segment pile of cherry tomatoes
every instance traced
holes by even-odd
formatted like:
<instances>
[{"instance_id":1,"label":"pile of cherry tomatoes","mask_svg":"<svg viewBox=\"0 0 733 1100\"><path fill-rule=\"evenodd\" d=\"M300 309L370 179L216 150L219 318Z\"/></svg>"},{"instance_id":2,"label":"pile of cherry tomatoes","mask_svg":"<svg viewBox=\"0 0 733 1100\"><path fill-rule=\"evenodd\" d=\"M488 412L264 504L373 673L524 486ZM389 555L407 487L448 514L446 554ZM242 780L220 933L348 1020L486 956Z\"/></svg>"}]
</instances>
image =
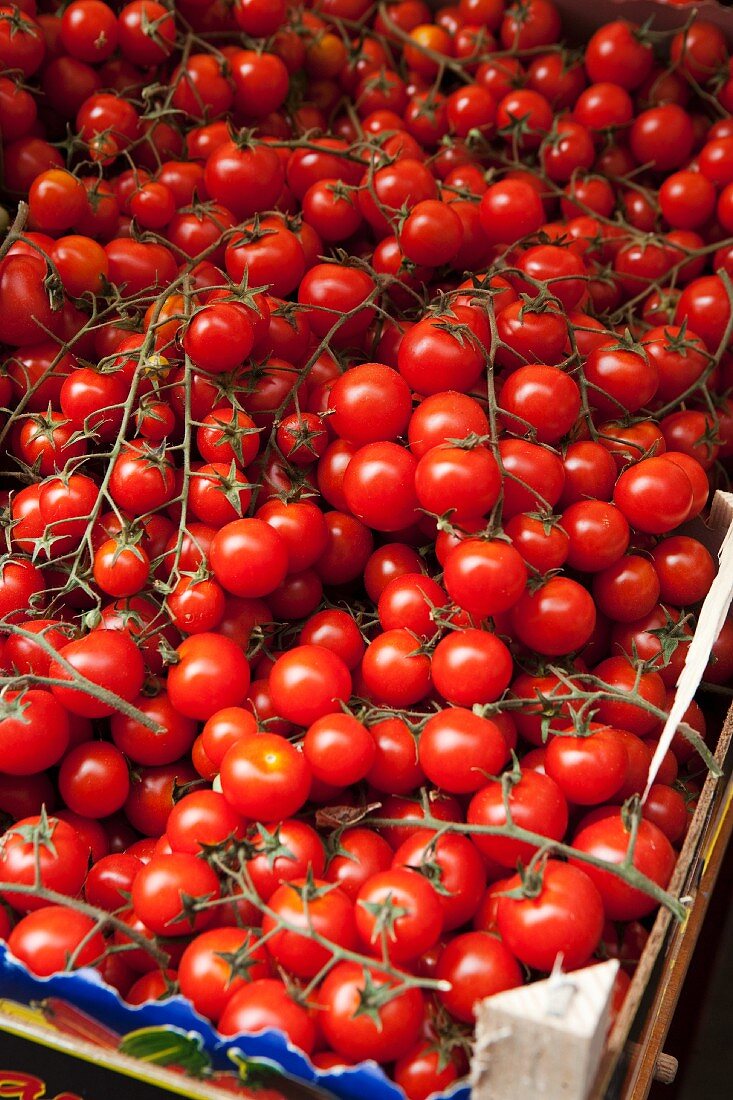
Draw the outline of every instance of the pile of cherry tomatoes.
<instances>
[{"instance_id":1,"label":"pile of cherry tomatoes","mask_svg":"<svg viewBox=\"0 0 733 1100\"><path fill-rule=\"evenodd\" d=\"M179 3L24 0L0 7L0 117L3 238L0 253L0 422L4 548L0 568L0 936L37 975L91 965L132 1004L180 993L224 1035L277 1027L322 1070L375 1058L413 1100L445 1088L466 1072L476 1001L551 971L619 957L618 1006L668 884L706 771L704 712L693 702L642 806L649 765L716 563L693 529L733 455L733 70L719 28L694 16L669 33L619 20L601 26L579 50L552 0L465 0L435 10L420 0L374 5L365 0L183 0ZM733 625L725 624L704 678L716 686L733 676Z\"/></svg>"}]
</instances>

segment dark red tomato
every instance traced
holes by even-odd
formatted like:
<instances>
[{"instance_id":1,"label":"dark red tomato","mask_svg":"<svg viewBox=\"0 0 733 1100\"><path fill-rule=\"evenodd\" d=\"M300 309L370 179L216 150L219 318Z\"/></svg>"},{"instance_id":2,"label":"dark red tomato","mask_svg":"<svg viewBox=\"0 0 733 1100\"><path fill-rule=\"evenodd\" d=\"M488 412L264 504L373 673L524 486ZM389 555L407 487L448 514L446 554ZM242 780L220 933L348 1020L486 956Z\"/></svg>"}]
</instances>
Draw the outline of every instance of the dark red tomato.
<instances>
[{"instance_id":1,"label":"dark red tomato","mask_svg":"<svg viewBox=\"0 0 733 1100\"><path fill-rule=\"evenodd\" d=\"M460 1054L454 1051L445 1056L439 1051L435 1050L431 1042L423 1040L419 1042L400 1057L394 1064L393 1073L395 1082L405 1093L409 1100L427 1100L431 1095L443 1092L462 1074L465 1064Z\"/></svg>"},{"instance_id":2,"label":"dark red tomato","mask_svg":"<svg viewBox=\"0 0 733 1100\"><path fill-rule=\"evenodd\" d=\"M506 883L506 890L526 890L526 897L500 897L497 906L497 924L502 940L515 957L532 969L548 972L552 970L559 954L566 969L571 970L579 968L589 960L599 945L604 924L604 911L601 897L591 878L576 866L551 859L536 873L540 882L525 885L520 875L515 876Z\"/></svg>"},{"instance_id":3,"label":"dark red tomato","mask_svg":"<svg viewBox=\"0 0 733 1100\"><path fill-rule=\"evenodd\" d=\"M52 653L39 641L17 634L10 634L7 638L3 652L3 662L6 667L15 669L19 674L34 673L41 676L47 675ZM44 642L54 650L61 648L73 634L73 628L59 621L51 619L38 619L20 622L19 626L23 631L33 635L37 634L42 636Z\"/></svg>"},{"instance_id":4,"label":"dark red tomato","mask_svg":"<svg viewBox=\"0 0 733 1100\"><path fill-rule=\"evenodd\" d=\"M517 514L504 524L504 531L525 563L540 574L545 574L562 566L567 557L569 540L558 518L539 519L529 514Z\"/></svg>"},{"instance_id":5,"label":"dark red tomato","mask_svg":"<svg viewBox=\"0 0 733 1100\"><path fill-rule=\"evenodd\" d=\"M591 36L586 48L584 62L589 78L594 82L610 82L630 91L640 86L649 74L653 64L653 54L651 46L639 35L639 28L630 22L620 20L605 24Z\"/></svg>"},{"instance_id":6,"label":"dark red tomato","mask_svg":"<svg viewBox=\"0 0 733 1100\"><path fill-rule=\"evenodd\" d=\"M245 233L232 236L225 253L225 261L228 274L236 281L241 281L247 272L249 281L259 286L267 286L272 293L280 297L288 296L301 282L306 266L306 259L302 245L298 238L278 216L268 216L249 226Z\"/></svg>"},{"instance_id":7,"label":"dark red tomato","mask_svg":"<svg viewBox=\"0 0 733 1100\"><path fill-rule=\"evenodd\" d=\"M205 908L205 903L220 898L220 888L217 875L207 863L193 855L176 853L168 855L157 855L136 875L132 888L132 901L135 913L152 932L165 936L178 936L201 930L213 920L213 908Z\"/></svg>"},{"instance_id":8,"label":"dark red tomato","mask_svg":"<svg viewBox=\"0 0 733 1100\"><path fill-rule=\"evenodd\" d=\"M365 643L360 630L354 618L348 613L339 609L326 609L311 616L303 626L298 639L300 644L319 646L330 650L342 659L351 671L359 665L365 649Z\"/></svg>"},{"instance_id":9,"label":"dark red tomato","mask_svg":"<svg viewBox=\"0 0 733 1100\"><path fill-rule=\"evenodd\" d=\"M77 431L86 427L107 442L114 438L121 424L125 399L128 391L121 372L102 373L90 367L80 366L65 379L61 388L60 401L63 413Z\"/></svg>"},{"instance_id":10,"label":"dark red tomato","mask_svg":"<svg viewBox=\"0 0 733 1100\"><path fill-rule=\"evenodd\" d=\"M58 905L45 905L44 907L23 917L13 929L8 938L8 947L13 956L26 965L31 972L42 978L61 971L89 966L102 958L106 949L105 941L92 918L69 907Z\"/></svg>"},{"instance_id":11,"label":"dark red tomato","mask_svg":"<svg viewBox=\"0 0 733 1100\"><path fill-rule=\"evenodd\" d=\"M383 800L380 816L396 821L404 821L409 820L416 823L407 825L395 824L380 826L379 831L395 850L405 840L414 834L422 826L418 823L426 817L425 808L417 796L413 798L390 796ZM441 792L433 791L430 798L428 808L429 815L441 821L462 821L464 816L457 798Z\"/></svg>"},{"instance_id":12,"label":"dark red tomato","mask_svg":"<svg viewBox=\"0 0 733 1100\"><path fill-rule=\"evenodd\" d=\"M643 817L657 826L672 844L677 845L684 837L691 820L690 811L684 796L679 790L661 783L654 783L651 788L642 809Z\"/></svg>"},{"instance_id":13,"label":"dark red tomato","mask_svg":"<svg viewBox=\"0 0 733 1100\"><path fill-rule=\"evenodd\" d=\"M316 231L323 240L330 242L340 242L350 237L358 230L362 223L361 213L351 198L349 190L337 178L327 178L313 183L303 197L303 214L306 220Z\"/></svg>"},{"instance_id":14,"label":"dark red tomato","mask_svg":"<svg viewBox=\"0 0 733 1100\"><path fill-rule=\"evenodd\" d=\"M233 996L249 982L267 978L270 972L269 963L264 950L251 928L221 927L203 931L187 946L180 959L177 978L181 993L190 1001L197 1012L216 1023Z\"/></svg>"},{"instance_id":15,"label":"dark red tomato","mask_svg":"<svg viewBox=\"0 0 733 1100\"><path fill-rule=\"evenodd\" d=\"M392 986L395 982L379 970L365 970L360 964L345 961L336 965L326 977L318 992L319 1023L328 1044L336 1053L355 1061L372 1058L385 1062L393 1061L417 1041L424 1018L425 1006L422 992L414 987L405 989L388 998L384 997L384 986ZM359 1005L363 1003L368 979L370 988L376 988L379 999L370 1013L358 1012Z\"/></svg>"},{"instance_id":16,"label":"dark red tomato","mask_svg":"<svg viewBox=\"0 0 733 1100\"><path fill-rule=\"evenodd\" d=\"M15 909L21 912L27 912L47 906L47 902L33 895L32 888L40 868L40 883L46 888L71 897L79 896L87 871L89 850L78 832L65 822L44 814L20 819L0 839L0 875L5 889L1 896ZM13 885L24 888L17 892L12 889Z\"/></svg>"},{"instance_id":17,"label":"dark red tomato","mask_svg":"<svg viewBox=\"0 0 733 1100\"><path fill-rule=\"evenodd\" d=\"M332 339L339 343L358 337L366 331L374 316L374 301L376 286L372 278L362 270L322 262L310 268L302 280L298 292L298 302L304 306L306 319L313 332L321 339L333 331Z\"/></svg>"},{"instance_id":18,"label":"dark red tomato","mask_svg":"<svg viewBox=\"0 0 733 1100\"><path fill-rule=\"evenodd\" d=\"M559 499L562 492L565 478L563 464L559 456L548 448L519 439L502 439L499 444L499 454L504 473L503 492L503 516L507 519L522 512L544 511L550 509Z\"/></svg>"},{"instance_id":19,"label":"dark red tomato","mask_svg":"<svg viewBox=\"0 0 733 1100\"><path fill-rule=\"evenodd\" d=\"M132 984L124 995L124 1000L129 1004L136 1005L145 1003L149 1001L162 1001L173 995L178 971L168 968L164 970L154 971L142 975Z\"/></svg>"},{"instance_id":20,"label":"dark red tomato","mask_svg":"<svg viewBox=\"0 0 733 1100\"><path fill-rule=\"evenodd\" d=\"M438 996L443 1005L453 1017L464 1023L473 1024L475 1020L474 1005L485 997L520 986L523 982L522 971L517 961L505 945L495 936L486 932L474 931L461 934L450 941L439 956L435 977L450 984L450 989L439 991Z\"/></svg>"},{"instance_id":21,"label":"dark red tomato","mask_svg":"<svg viewBox=\"0 0 733 1100\"><path fill-rule=\"evenodd\" d=\"M174 494L175 482L172 464L169 457L144 442L134 441L124 445L113 464L109 484L110 493L119 507L133 515L155 511L170 501Z\"/></svg>"},{"instance_id":22,"label":"dark red tomato","mask_svg":"<svg viewBox=\"0 0 733 1100\"><path fill-rule=\"evenodd\" d=\"M379 363L368 363L353 367L338 378L330 393L330 408L334 411L328 422L337 435L359 446L378 441L393 440L404 434L411 412L411 400L409 388L400 375L391 368Z\"/></svg>"},{"instance_id":23,"label":"dark red tomato","mask_svg":"<svg viewBox=\"0 0 733 1100\"><path fill-rule=\"evenodd\" d=\"M15 347L30 345L46 340L58 330L60 322L60 311L52 307L50 296L43 290L48 268L44 259L35 252L33 255L9 255L0 264L0 341Z\"/></svg>"},{"instance_id":24,"label":"dark red tomato","mask_svg":"<svg viewBox=\"0 0 733 1100\"><path fill-rule=\"evenodd\" d=\"M208 719L201 734L203 750L214 765L218 767L231 746L244 738L255 736L258 732L257 720L250 711L240 707L229 707L217 712Z\"/></svg>"},{"instance_id":25,"label":"dark red tomato","mask_svg":"<svg viewBox=\"0 0 733 1100\"><path fill-rule=\"evenodd\" d=\"M561 840L567 828L568 820L568 809L566 801L558 785L547 776L535 771L521 772L519 781L510 786L508 797L509 807L514 824L551 840ZM492 780L473 797L467 810L467 822L473 826L500 826L506 824L507 819L501 780ZM520 859L526 864L537 849L537 845L496 835L483 834L477 831L470 836L483 855L503 866L514 867Z\"/></svg>"},{"instance_id":26,"label":"dark red tomato","mask_svg":"<svg viewBox=\"0 0 733 1100\"><path fill-rule=\"evenodd\" d=\"M541 198L535 189L523 179L507 179L491 185L482 197L480 205L481 226L491 244L510 244L537 231L545 221L545 212Z\"/></svg>"},{"instance_id":27,"label":"dark red tomato","mask_svg":"<svg viewBox=\"0 0 733 1100\"><path fill-rule=\"evenodd\" d=\"M167 693L163 691L154 697L140 696L135 702L135 707L156 724L156 730L151 730L137 719L118 713L113 715L110 722L112 739L117 746L133 763L150 766L171 764L183 756L190 750L196 735L196 726L193 719L184 715L174 708Z\"/></svg>"},{"instance_id":28,"label":"dark red tomato","mask_svg":"<svg viewBox=\"0 0 733 1100\"><path fill-rule=\"evenodd\" d=\"M646 558L636 554L625 554L611 565L596 573L593 579L593 597L599 611L615 622L631 622L649 613L660 599L660 582L654 564Z\"/></svg>"},{"instance_id":29,"label":"dark red tomato","mask_svg":"<svg viewBox=\"0 0 733 1100\"><path fill-rule=\"evenodd\" d=\"M218 1031L224 1035L236 1035L244 1032L253 1033L274 1028L285 1033L291 1043L307 1054L311 1052L315 1043L316 1033L315 1023L309 1012L291 998L284 984L278 980L267 978L260 978L248 983L228 999L218 1023Z\"/></svg>"},{"instance_id":30,"label":"dark red tomato","mask_svg":"<svg viewBox=\"0 0 733 1100\"><path fill-rule=\"evenodd\" d=\"M354 580L362 574L373 549L373 537L371 531L356 517L337 511L325 512L324 518L327 528L327 544L324 552L316 564L316 570L326 586L344 584Z\"/></svg>"},{"instance_id":31,"label":"dark red tomato","mask_svg":"<svg viewBox=\"0 0 733 1100\"><path fill-rule=\"evenodd\" d=\"M175 27L174 20L170 12L156 0L132 0L119 13L117 24L119 44L122 54L134 64L143 68L160 63L170 55L175 39ZM155 29L154 35L148 30L152 25Z\"/></svg>"},{"instance_id":32,"label":"dark red tomato","mask_svg":"<svg viewBox=\"0 0 733 1100\"><path fill-rule=\"evenodd\" d=\"M488 434L489 427L486 415L478 401L467 395L453 391L443 391L425 397L411 415L408 426L408 440L411 451L419 459L433 447L446 443L448 439L462 439L471 434L482 437Z\"/></svg>"},{"instance_id":33,"label":"dark red tomato","mask_svg":"<svg viewBox=\"0 0 733 1100\"><path fill-rule=\"evenodd\" d=\"M273 816L290 817L299 810L306 800L311 784L310 768L303 755L286 739L275 733L264 733L235 743L228 751L221 764L221 785L224 796L237 813L253 821L270 821Z\"/></svg>"},{"instance_id":34,"label":"dark red tomato","mask_svg":"<svg viewBox=\"0 0 733 1100\"><path fill-rule=\"evenodd\" d=\"M400 244L404 255L413 263L432 268L449 263L456 258L463 242L463 228L460 219L448 203L432 199L428 199L417 203L402 224L399 235ZM486 92L476 89L485 95L491 106L494 106Z\"/></svg>"},{"instance_id":35,"label":"dark red tomato","mask_svg":"<svg viewBox=\"0 0 733 1100\"><path fill-rule=\"evenodd\" d=\"M638 889L627 884L614 874L579 860L571 864L581 867L596 886L601 896L606 917L613 920L633 920L644 916L657 907L656 900ZM668 885L676 860L674 850L664 833L649 821L642 819L638 825L633 853L633 867L663 889ZM574 838L573 845L579 851L614 864L620 864L627 858L631 834L619 813L595 821L581 828Z\"/></svg>"},{"instance_id":36,"label":"dark red tomato","mask_svg":"<svg viewBox=\"0 0 733 1100\"><path fill-rule=\"evenodd\" d=\"M72 713L95 718L113 715L117 698L130 702L138 696L143 683L145 667L139 650L127 633L114 630L96 630L84 637L69 643L59 650L59 661L52 661L48 673L53 679L78 684L74 687L51 686L53 693L61 704ZM85 689L86 684L98 689L96 696Z\"/></svg>"},{"instance_id":37,"label":"dark red tomato","mask_svg":"<svg viewBox=\"0 0 733 1100\"><path fill-rule=\"evenodd\" d=\"M29 77L38 70L43 61L45 53L44 37L41 26L20 7L3 6L0 10L0 59L5 70L17 70L25 77Z\"/></svg>"},{"instance_id":38,"label":"dark red tomato","mask_svg":"<svg viewBox=\"0 0 733 1100\"><path fill-rule=\"evenodd\" d=\"M394 865L392 869L376 874L363 885L357 897L355 909L356 923L361 940L370 953L380 956L384 953L395 963L419 957L437 942L443 926L443 913L438 895L427 878L411 870Z\"/></svg>"},{"instance_id":39,"label":"dark red tomato","mask_svg":"<svg viewBox=\"0 0 733 1100\"><path fill-rule=\"evenodd\" d=\"M502 418L507 430L517 435L525 435L528 430L534 430L537 440L544 443L555 443L572 428L580 411L580 394L577 386L571 377L556 367L540 365L528 365L519 368L508 377L501 390L501 405L507 415Z\"/></svg>"},{"instance_id":40,"label":"dark red tomato","mask_svg":"<svg viewBox=\"0 0 733 1100\"><path fill-rule=\"evenodd\" d=\"M288 93L289 81L288 71L282 60L273 53L242 49L232 51L229 57L231 75L235 90L235 108L249 119L260 119L270 115L281 107Z\"/></svg>"},{"instance_id":41,"label":"dark red tomato","mask_svg":"<svg viewBox=\"0 0 733 1100\"><path fill-rule=\"evenodd\" d=\"M693 149L695 138L693 124L687 112L676 103L667 103L642 112L637 116L629 131L629 142L631 150L638 164L648 165L658 172L668 172L684 165Z\"/></svg>"},{"instance_id":42,"label":"dark red tomato","mask_svg":"<svg viewBox=\"0 0 733 1100\"><path fill-rule=\"evenodd\" d=\"M624 652L627 657L646 661L659 672L666 686L674 685L684 663L687 645L692 634L688 623L679 624L680 614L676 609L657 604L646 616L634 621L614 626L611 637L613 653Z\"/></svg>"},{"instance_id":43,"label":"dark red tomato","mask_svg":"<svg viewBox=\"0 0 733 1100\"><path fill-rule=\"evenodd\" d=\"M380 236L384 236L397 221L402 211L412 209L421 201L436 198L437 189L435 180L428 168L419 161L408 156L397 160L394 164L380 168L371 175L370 184L361 188L358 193L360 209L364 217ZM380 76L387 78L384 71Z\"/></svg>"},{"instance_id":44,"label":"dark red tomato","mask_svg":"<svg viewBox=\"0 0 733 1100\"><path fill-rule=\"evenodd\" d=\"M370 730L376 746L376 756L367 776L368 782L378 790L391 794L406 794L416 789L425 777L418 761L417 743L415 736L405 722L397 718L388 718L371 726Z\"/></svg>"},{"instance_id":45,"label":"dark red tomato","mask_svg":"<svg viewBox=\"0 0 733 1100\"><path fill-rule=\"evenodd\" d=\"M486 357L491 339L488 322L474 307L455 305L450 316L424 317L405 333L398 350L398 370L412 390L423 396L454 390L464 393L470 391L479 380L485 367ZM458 336L455 331L456 322L467 326Z\"/></svg>"},{"instance_id":46,"label":"dark red tomato","mask_svg":"<svg viewBox=\"0 0 733 1100\"><path fill-rule=\"evenodd\" d=\"M586 380L590 388L588 397L590 402L602 416L617 416L626 412L635 412L648 405L656 393L658 386L658 370L654 359L625 348L609 344L595 349L587 358L583 368Z\"/></svg>"},{"instance_id":47,"label":"dark red tomato","mask_svg":"<svg viewBox=\"0 0 733 1100\"><path fill-rule=\"evenodd\" d=\"M22 621L27 615L29 610L42 605L43 601L41 594L45 588L43 574L30 560L24 558L4 557L0 562L0 616L10 623Z\"/></svg>"},{"instance_id":48,"label":"dark red tomato","mask_svg":"<svg viewBox=\"0 0 733 1100\"><path fill-rule=\"evenodd\" d=\"M598 572L612 565L624 555L630 540L629 526L622 512L612 504L601 501L578 501L564 511L560 522L569 539L567 561L571 568L584 572Z\"/></svg>"},{"instance_id":49,"label":"dark red tomato","mask_svg":"<svg viewBox=\"0 0 733 1100\"><path fill-rule=\"evenodd\" d=\"M420 733L418 752L419 764L428 779L438 787L452 793L471 793L483 786L487 776L498 774L508 759L508 747L498 726L490 720L461 707L452 707L430 717Z\"/></svg>"},{"instance_id":50,"label":"dark red tomato","mask_svg":"<svg viewBox=\"0 0 733 1100\"><path fill-rule=\"evenodd\" d=\"M717 639L713 645L703 678L708 682L726 684L731 676L731 668L733 668L733 624L729 618L723 624Z\"/></svg>"},{"instance_id":51,"label":"dark red tomato","mask_svg":"<svg viewBox=\"0 0 733 1100\"><path fill-rule=\"evenodd\" d=\"M260 210L269 210L274 207L285 182L285 173L281 159L271 147L261 142L241 147L232 141L222 145L210 155L206 163L205 174L206 189L211 197L233 212L239 221L244 221Z\"/></svg>"},{"instance_id":52,"label":"dark red tomato","mask_svg":"<svg viewBox=\"0 0 733 1100\"><path fill-rule=\"evenodd\" d=\"M129 794L130 782L127 762L121 752L113 745L103 742L89 741L76 746L66 755L61 765L58 778L59 792L65 804L71 811L93 819L107 817L121 809Z\"/></svg>"},{"instance_id":53,"label":"dark red tomato","mask_svg":"<svg viewBox=\"0 0 733 1100\"><path fill-rule=\"evenodd\" d=\"M677 303L674 320L679 325L686 321L690 329L702 339L711 355L716 353L723 339L730 316L730 305L723 281L719 275L709 275L696 279L685 287Z\"/></svg>"}]
</instances>

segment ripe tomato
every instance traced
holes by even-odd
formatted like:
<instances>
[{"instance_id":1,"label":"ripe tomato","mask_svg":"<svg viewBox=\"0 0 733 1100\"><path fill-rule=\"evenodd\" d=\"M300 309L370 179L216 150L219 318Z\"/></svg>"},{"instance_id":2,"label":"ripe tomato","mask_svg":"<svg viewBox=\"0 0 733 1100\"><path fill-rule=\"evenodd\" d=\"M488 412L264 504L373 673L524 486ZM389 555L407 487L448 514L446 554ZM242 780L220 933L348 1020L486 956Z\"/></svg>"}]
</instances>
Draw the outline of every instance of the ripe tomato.
<instances>
[{"instance_id":1,"label":"ripe tomato","mask_svg":"<svg viewBox=\"0 0 733 1100\"><path fill-rule=\"evenodd\" d=\"M72 713L94 718L112 715L115 709L115 696L130 703L139 693L144 679L143 661L139 650L127 633L108 629L99 629L62 647L56 660L52 660L48 675L58 681L79 684L73 688L54 684L51 690L59 702ZM109 694L109 700L96 698L84 689L88 683Z\"/></svg>"},{"instance_id":2,"label":"ripe tomato","mask_svg":"<svg viewBox=\"0 0 733 1100\"><path fill-rule=\"evenodd\" d=\"M490 719L484 718L462 707L452 707L429 718L420 735L418 754L419 764L428 779L438 787L452 793L471 793L484 785L486 776L498 774L508 759L508 748L500 729Z\"/></svg>"},{"instance_id":3,"label":"ripe tomato","mask_svg":"<svg viewBox=\"0 0 733 1100\"><path fill-rule=\"evenodd\" d=\"M571 865L581 867L600 893L606 917L613 920L631 920L640 918L653 910L656 904L653 898L639 889L625 883L611 872L580 861L574 861ZM581 827L573 841L573 846L581 852L603 859L612 864L620 864L626 858L629 846L630 832L621 814L613 814ZM669 882L676 858L670 842L661 830L649 821L642 819L639 823L633 855L633 866L663 890Z\"/></svg>"},{"instance_id":4,"label":"ripe tomato","mask_svg":"<svg viewBox=\"0 0 733 1100\"><path fill-rule=\"evenodd\" d=\"M526 890L525 897L500 896L497 905L497 924L502 940L517 959L534 969L547 972L551 971L559 954L566 969L572 970L584 965L598 947L604 925L604 913L601 895L590 877L577 866L550 859L535 874L541 880L536 884L516 875L506 883L505 891Z\"/></svg>"},{"instance_id":5,"label":"ripe tomato","mask_svg":"<svg viewBox=\"0 0 733 1100\"><path fill-rule=\"evenodd\" d=\"M299 725L308 726L320 718L338 711L342 702L347 702L351 694L351 676L343 660L332 651L319 645L300 645L277 658L270 675L270 686L274 708L280 716Z\"/></svg>"},{"instance_id":6,"label":"ripe tomato","mask_svg":"<svg viewBox=\"0 0 733 1100\"><path fill-rule=\"evenodd\" d=\"M392 867L405 867L416 870L435 886L443 912L443 929L447 930L462 926L471 918L478 907L485 888L485 867L481 856L476 847L468 837L459 834L447 833L436 837L430 830L418 830L398 847L392 859Z\"/></svg>"},{"instance_id":7,"label":"ripe tomato","mask_svg":"<svg viewBox=\"0 0 733 1100\"><path fill-rule=\"evenodd\" d=\"M223 794L232 807L244 817L254 821L267 821L272 819L274 812L282 818L289 817L300 809L309 794L311 779L310 768L303 755L289 742L277 734L265 733L235 743L228 751L221 762L221 782Z\"/></svg>"},{"instance_id":8,"label":"ripe tomato","mask_svg":"<svg viewBox=\"0 0 733 1100\"><path fill-rule=\"evenodd\" d=\"M603 726L592 722L592 728L588 735L576 735L574 730L560 730L552 736L548 742L544 758L544 768L547 775L555 781L569 803L582 805L598 805L612 798L620 789L627 773L628 763L628 754L622 742L613 736L608 736Z\"/></svg>"},{"instance_id":9,"label":"ripe tomato","mask_svg":"<svg viewBox=\"0 0 733 1100\"><path fill-rule=\"evenodd\" d=\"M198 1013L217 1023L231 998L250 981L255 981L269 977L269 966L266 954L251 929L232 927L221 927L206 930L197 935L185 949L180 960L177 977L181 993L190 1000Z\"/></svg>"},{"instance_id":10,"label":"ripe tomato","mask_svg":"<svg viewBox=\"0 0 733 1100\"><path fill-rule=\"evenodd\" d=\"M322 880L312 878L308 880L296 879L277 888L268 900L268 910L263 917L262 930L267 939L267 951L276 964L299 978L313 978L328 963L333 954L332 950L310 938L313 933L333 944L352 951L357 943L354 904L341 890ZM281 922L286 922L288 927L281 927Z\"/></svg>"},{"instance_id":11,"label":"ripe tomato","mask_svg":"<svg viewBox=\"0 0 733 1100\"><path fill-rule=\"evenodd\" d=\"M368 774L376 756L376 744L369 730L350 713L334 713L318 719L308 727L303 743L303 753L314 778L335 787L346 787L358 782Z\"/></svg>"},{"instance_id":12,"label":"ripe tomato","mask_svg":"<svg viewBox=\"0 0 733 1100\"><path fill-rule=\"evenodd\" d=\"M42 909L29 913L20 920L10 933L7 942L11 954L26 965L31 972L42 978L61 971L88 966L101 959L106 949L105 940L92 918L69 907L60 905L47 905Z\"/></svg>"},{"instance_id":13,"label":"ripe tomato","mask_svg":"<svg viewBox=\"0 0 733 1100\"><path fill-rule=\"evenodd\" d=\"M552 840L560 840L564 836L568 822L568 807L559 786L547 776L534 771L521 771L518 781L508 784L508 804L514 824ZM492 780L475 794L467 810L467 823L476 826L494 826L507 824L502 780ZM476 832L471 838L482 853L502 866L514 867L520 859L526 863L537 848L531 843L500 836Z\"/></svg>"},{"instance_id":14,"label":"ripe tomato","mask_svg":"<svg viewBox=\"0 0 733 1100\"><path fill-rule=\"evenodd\" d=\"M235 1035L243 1032L256 1033L263 1030L274 1028L285 1033L290 1042L308 1054L314 1048L316 1032L315 1024L308 1010L294 1001L281 981L269 978L258 978L248 983L228 999L218 1023L218 1031L224 1035Z\"/></svg>"},{"instance_id":15,"label":"ripe tomato","mask_svg":"<svg viewBox=\"0 0 733 1100\"><path fill-rule=\"evenodd\" d=\"M443 914L438 895L426 878L412 870L394 867L370 878L362 887L357 896L355 908L356 925L361 940L367 951L380 957L384 954L396 963L419 957L437 942L443 926Z\"/></svg>"},{"instance_id":16,"label":"ripe tomato","mask_svg":"<svg viewBox=\"0 0 733 1100\"><path fill-rule=\"evenodd\" d=\"M212 790L199 790L186 794L176 802L168 818L166 829L166 837L173 852L198 855L205 846L221 844L234 837L242 837L245 828L240 817L230 806L222 794Z\"/></svg>"},{"instance_id":17,"label":"ripe tomato","mask_svg":"<svg viewBox=\"0 0 733 1100\"><path fill-rule=\"evenodd\" d=\"M71 733L70 722L66 711L49 691L25 689L19 692L7 691L3 697L0 712L0 752L3 763L3 771L9 775L18 776L33 775L57 764L67 750Z\"/></svg>"},{"instance_id":18,"label":"ripe tomato","mask_svg":"<svg viewBox=\"0 0 733 1100\"><path fill-rule=\"evenodd\" d=\"M480 931L461 933L451 940L439 955L435 976L440 980L448 982L450 987L447 991L441 990L438 995L442 1004L455 1019L470 1024L475 1020L474 1005L485 997L520 986L523 980L519 964L505 945L492 934Z\"/></svg>"},{"instance_id":19,"label":"ripe tomato","mask_svg":"<svg viewBox=\"0 0 733 1100\"><path fill-rule=\"evenodd\" d=\"M71 749L64 758L58 776L59 792L66 806L74 812L93 819L108 817L122 808L129 794L130 782L127 762L121 752L113 745L103 742L84 742Z\"/></svg>"},{"instance_id":20,"label":"ripe tomato","mask_svg":"<svg viewBox=\"0 0 733 1100\"><path fill-rule=\"evenodd\" d=\"M183 853L175 853L168 855L156 855L136 876L132 885L131 898L135 914L151 931L159 935L173 937L201 930L213 920L213 908L201 908L205 903L220 898L220 887L216 873L199 857Z\"/></svg>"},{"instance_id":21,"label":"ripe tomato","mask_svg":"<svg viewBox=\"0 0 733 1100\"><path fill-rule=\"evenodd\" d=\"M240 705L247 696L250 679L249 664L241 649L226 637L212 633L199 633L188 638L177 649L178 662L170 668L167 681L169 699L174 709L188 718L205 721L222 708Z\"/></svg>"},{"instance_id":22,"label":"ripe tomato","mask_svg":"<svg viewBox=\"0 0 733 1100\"><path fill-rule=\"evenodd\" d=\"M403 989L387 999L384 995L395 983L379 970L367 970L355 962L341 962L332 969L323 982L318 992L319 1016L320 1026L329 1045L337 1053L349 1059L377 1058L381 1061L391 1061L399 1056L417 1040L423 1021L425 1008L422 991L414 987ZM357 1012L358 1005L366 1005L370 1012Z\"/></svg>"},{"instance_id":23,"label":"ripe tomato","mask_svg":"<svg viewBox=\"0 0 733 1100\"><path fill-rule=\"evenodd\" d=\"M43 811L40 816L33 816L21 819L0 838L0 883L8 886L33 887L38 869L41 886L73 898L79 895L86 876L89 852L78 832L65 822L45 815ZM44 908L48 903L32 894L28 888L19 893L7 888L2 896L15 909L22 913Z\"/></svg>"}]
</instances>

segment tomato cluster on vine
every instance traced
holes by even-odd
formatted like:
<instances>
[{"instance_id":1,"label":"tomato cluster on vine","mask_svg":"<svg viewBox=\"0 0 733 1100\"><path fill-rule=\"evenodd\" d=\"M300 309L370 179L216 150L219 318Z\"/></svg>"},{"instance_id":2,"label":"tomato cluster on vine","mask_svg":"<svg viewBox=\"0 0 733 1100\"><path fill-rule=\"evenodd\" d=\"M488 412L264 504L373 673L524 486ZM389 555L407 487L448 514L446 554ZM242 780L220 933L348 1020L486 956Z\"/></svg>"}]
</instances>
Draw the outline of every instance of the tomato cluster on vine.
<instances>
[{"instance_id":1,"label":"tomato cluster on vine","mask_svg":"<svg viewBox=\"0 0 733 1100\"><path fill-rule=\"evenodd\" d=\"M726 485L733 444L733 79L727 43L717 26L694 16L669 33L619 20L603 25L578 49L553 0L464 0L434 12L422 1L324 0L290 7L282 0L22 2L0 7L0 121L4 234L0 249L0 389L5 553L0 564L0 810L0 936L37 975L91 965L132 1004L180 993L224 1035L277 1027L322 1070L375 1058L413 1100L422 1100L465 1074L476 1002L553 970L619 957L618 1008L659 905L679 906L666 892L708 761L705 713L693 702L642 804L651 761L716 563L698 533L712 489ZM704 677L719 686L733 675L733 625L725 624Z\"/></svg>"}]
</instances>

